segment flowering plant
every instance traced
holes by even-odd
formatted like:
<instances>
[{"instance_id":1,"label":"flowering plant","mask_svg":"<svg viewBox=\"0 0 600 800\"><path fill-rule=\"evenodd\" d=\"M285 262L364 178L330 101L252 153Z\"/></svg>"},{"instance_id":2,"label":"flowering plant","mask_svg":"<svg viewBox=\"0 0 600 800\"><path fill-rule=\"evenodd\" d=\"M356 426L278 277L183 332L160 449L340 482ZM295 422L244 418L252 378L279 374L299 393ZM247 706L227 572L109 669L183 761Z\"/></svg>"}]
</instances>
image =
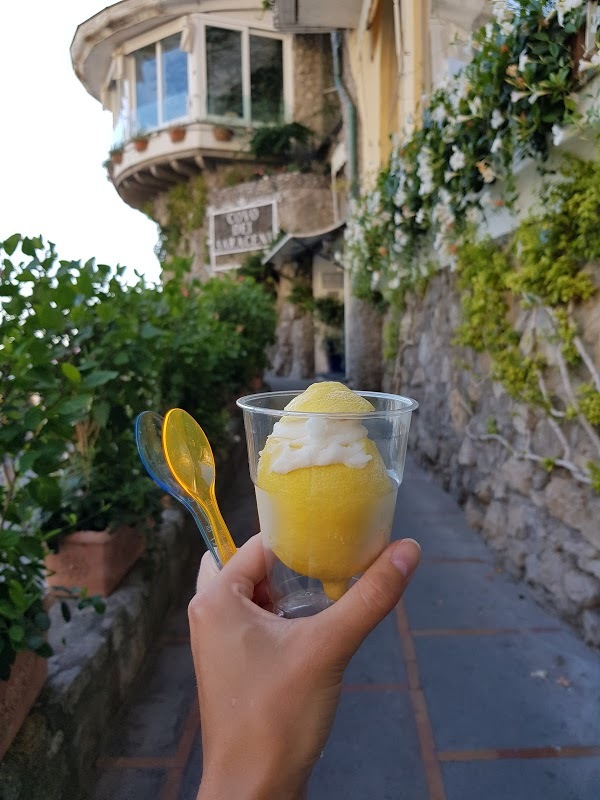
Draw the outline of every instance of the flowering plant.
<instances>
[{"instance_id":1,"label":"flowering plant","mask_svg":"<svg viewBox=\"0 0 600 800\"><path fill-rule=\"evenodd\" d=\"M472 40L473 58L458 74L449 77L433 91L422 113L422 125L411 134L397 142L375 188L362 196L352 207L346 233L346 256L357 294L363 298L375 291L375 301L393 302L398 291L413 283L432 268L424 255L432 244L437 266L454 268L458 241L466 226L480 224L490 207L515 202L514 165L528 156L541 162L547 157L551 142L559 145L565 129L580 119L574 94L580 80L573 63L572 38L584 23L585 0L559 0L548 14L546 0L521 0L517 9L509 9L503 0L493 0L493 20L475 33ZM504 189L501 200L492 200L489 185L501 177ZM600 56L579 63L579 72L600 67Z\"/></svg>"}]
</instances>

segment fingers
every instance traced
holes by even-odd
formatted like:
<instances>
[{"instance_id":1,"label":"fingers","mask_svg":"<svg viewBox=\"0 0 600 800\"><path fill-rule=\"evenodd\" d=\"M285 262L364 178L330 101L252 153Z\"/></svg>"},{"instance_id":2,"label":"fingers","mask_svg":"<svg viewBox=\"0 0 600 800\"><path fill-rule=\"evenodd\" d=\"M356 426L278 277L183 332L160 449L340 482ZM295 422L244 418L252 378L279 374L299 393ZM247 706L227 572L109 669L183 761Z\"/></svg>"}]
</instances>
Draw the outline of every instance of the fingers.
<instances>
[{"instance_id":1,"label":"fingers","mask_svg":"<svg viewBox=\"0 0 600 800\"><path fill-rule=\"evenodd\" d=\"M220 571L211 553L207 551L202 557L196 584L196 592L201 593L217 575L218 576Z\"/></svg>"},{"instance_id":2,"label":"fingers","mask_svg":"<svg viewBox=\"0 0 600 800\"><path fill-rule=\"evenodd\" d=\"M339 655L349 659L364 639L387 614L391 611L401 598L412 575L418 566L420 558L420 546L413 539L405 539L390 545L347 593L332 606L316 616L314 621L327 627L327 632Z\"/></svg>"},{"instance_id":3,"label":"fingers","mask_svg":"<svg viewBox=\"0 0 600 800\"><path fill-rule=\"evenodd\" d=\"M245 596L252 599L255 588L266 576L266 568L263 548L260 534L256 534L241 547L224 566L221 572L222 580L230 585L237 584Z\"/></svg>"}]
</instances>

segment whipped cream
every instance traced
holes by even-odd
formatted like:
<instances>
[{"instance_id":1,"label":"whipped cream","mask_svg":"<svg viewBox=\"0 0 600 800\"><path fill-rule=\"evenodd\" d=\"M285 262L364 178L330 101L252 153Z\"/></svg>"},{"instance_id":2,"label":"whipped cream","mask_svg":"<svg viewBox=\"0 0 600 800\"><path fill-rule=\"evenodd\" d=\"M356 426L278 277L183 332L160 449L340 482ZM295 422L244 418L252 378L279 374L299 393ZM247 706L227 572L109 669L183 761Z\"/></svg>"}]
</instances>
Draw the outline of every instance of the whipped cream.
<instances>
[{"instance_id":1,"label":"whipped cream","mask_svg":"<svg viewBox=\"0 0 600 800\"><path fill-rule=\"evenodd\" d=\"M367 436L367 429L358 420L337 420L329 418L311 417L307 419L286 417L275 424L269 440L274 449L274 455L271 466L272 473L285 474L300 468L338 464L357 469L363 468L373 457L366 452L364 440Z\"/></svg>"}]
</instances>

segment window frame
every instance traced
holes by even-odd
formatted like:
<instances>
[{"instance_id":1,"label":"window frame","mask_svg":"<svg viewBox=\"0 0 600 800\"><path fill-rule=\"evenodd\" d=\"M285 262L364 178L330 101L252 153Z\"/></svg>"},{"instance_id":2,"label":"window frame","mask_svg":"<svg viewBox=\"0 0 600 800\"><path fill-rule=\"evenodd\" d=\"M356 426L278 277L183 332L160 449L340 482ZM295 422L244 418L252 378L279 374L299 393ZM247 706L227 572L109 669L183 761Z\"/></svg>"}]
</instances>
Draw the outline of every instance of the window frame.
<instances>
[{"instance_id":1,"label":"window frame","mask_svg":"<svg viewBox=\"0 0 600 800\"><path fill-rule=\"evenodd\" d=\"M129 137L142 131L151 132L163 129L190 120L190 114L193 74L191 53L185 51L187 70L187 110L185 114L166 121L162 119L163 105L162 43L163 40L177 34L183 35L186 19L182 18L133 39L129 42L123 52L126 57L126 64L125 75L130 87L129 110ZM150 45L154 45L157 59L157 124L143 129L137 125L137 88L135 54L139 50Z\"/></svg>"},{"instance_id":2,"label":"window frame","mask_svg":"<svg viewBox=\"0 0 600 800\"><path fill-rule=\"evenodd\" d=\"M198 53L199 57L200 101L202 119L209 122L232 125L239 124L249 127L258 127L266 123L252 119L251 108L251 75L250 52L250 36L275 39L282 42L282 80L283 106L282 123L290 119L288 99L290 95L287 77L290 71L288 67L290 56L289 37L279 32L261 29L249 24L238 23L206 15L199 18L198 30L201 49ZM213 115L208 113L208 86L206 32L206 27L213 27L236 31L241 33L241 56L243 117L239 118L230 117L225 115Z\"/></svg>"},{"instance_id":3,"label":"window frame","mask_svg":"<svg viewBox=\"0 0 600 800\"><path fill-rule=\"evenodd\" d=\"M282 77L283 107L282 122L289 122L293 117L293 97L294 91L292 37L288 34L258 27L250 22L237 22L217 14L203 13L179 18L129 40L121 51L125 58L124 79L129 85L129 114L126 126L126 135L130 137L142 129L137 126L137 86L135 64L135 52L149 45L154 45L157 56L157 93L158 125L144 129L145 133L164 129L178 123L197 121L224 125L256 128L267 124L260 120L253 120L251 114L251 88L250 35L282 41ZM206 27L223 28L239 32L241 36L241 57L243 117L234 117L208 114L208 88L206 34ZM162 50L159 46L163 40L177 33L182 34L188 25L192 26L194 44L191 51L187 53L187 78L188 82L187 113L180 117L167 121L162 120L163 81L162 76Z\"/></svg>"}]
</instances>

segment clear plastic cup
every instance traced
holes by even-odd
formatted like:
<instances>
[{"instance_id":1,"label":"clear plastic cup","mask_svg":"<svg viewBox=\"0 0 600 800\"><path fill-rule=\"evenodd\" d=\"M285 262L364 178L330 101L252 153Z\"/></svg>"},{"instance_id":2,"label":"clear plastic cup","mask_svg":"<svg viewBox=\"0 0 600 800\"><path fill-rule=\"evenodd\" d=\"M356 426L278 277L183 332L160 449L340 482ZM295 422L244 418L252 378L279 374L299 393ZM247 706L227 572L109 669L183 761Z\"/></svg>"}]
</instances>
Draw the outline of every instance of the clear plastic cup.
<instances>
[{"instance_id":1,"label":"clear plastic cup","mask_svg":"<svg viewBox=\"0 0 600 800\"><path fill-rule=\"evenodd\" d=\"M287 617L301 617L315 614L340 598L360 575L378 556L389 542L397 494L403 475L411 414L418 406L417 402L405 397L375 392L356 392L374 406L375 410L367 413L316 413L285 411L285 406L300 393L284 391L256 394L240 398L236 403L243 411L248 450L250 475L255 486L262 539L267 563L268 588L275 613Z\"/></svg>"}]
</instances>

